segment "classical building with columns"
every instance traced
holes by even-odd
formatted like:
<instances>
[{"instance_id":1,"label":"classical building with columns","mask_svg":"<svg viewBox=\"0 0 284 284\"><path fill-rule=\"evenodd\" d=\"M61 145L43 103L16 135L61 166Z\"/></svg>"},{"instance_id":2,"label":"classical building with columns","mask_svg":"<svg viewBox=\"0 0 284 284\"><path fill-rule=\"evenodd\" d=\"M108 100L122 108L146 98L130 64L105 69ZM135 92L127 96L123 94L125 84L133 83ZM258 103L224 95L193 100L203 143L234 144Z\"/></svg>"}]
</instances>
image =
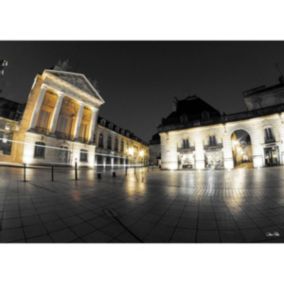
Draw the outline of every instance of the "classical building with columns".
<instances>
[{"instance_id":1,"label":"classical building with columns","mask_svg":"<svg viewBox=\"0 0 284 284\"><path fill-rule=\"evenodd\" d=\"M160 134L161 142L161 165L162 169L188 169L222 168L231 169L237 167L256 167L284 165L284 103L283 99L284 91L284 80L280 77L279 84L272 86L263 86L244 92L244 99L247 106L248 110L240 113L228 114L221 113L198 97L194 96L190 96L183 100L176 100L173 112L167 117L163 119L158 129Z\"/></svg>"},{"instance_id":2,"label":"classical building with columns","mask_svg":"<svg viewBox=\"0 0 284 284\"><path fill-rule=\"evenodd\" d=\"M99 108L105 102L86 77L82 74L75 73L58 70L45 70L42 74L36 76L27 101L23 116L20 122L19 129L14 135L15 147L13 147L13 153L17 162L32 163L40 163L73 164L77 161L82 160L82 163L94 164L95 145L93 140ZM84 157L88 155L87 159L80 159L80 155Z\"/></svg>"},{"instance_id":3,"label":"classical building with columns","mask_svg":"<svg viewBox=\"0 0 284 284\"><path fill-rule=\"evenodd\" d=\"M56 69L51 70L44 70L43 73L36 76L20 119L17 120L9 139L4 141L11 144L11 150L4 160L17 163L36 164L73 165L77 162L81 166L86 166L93 167L100 161L99 157L103 157L103 163L107 164L106 157L110 157L112 165L118 162L113 158L120 157L119 163L124 164L129 162L128 156L132 158L138 157L135 162L147 161L148 153L148 146L131 133L123 130L115 125L115 127L110 127L109 122L104 126L102 119L98 117L99 109L105 102L93 85L83 74L64 71ZM111 148L108 143L106 149L99 146L101 133L107 137L111 137ZM117 148L117 139L120 144L124 141L125 149L121 151L122 148ZM109 143L109 138L104 139Z\"/></svg>"}]
</instances>

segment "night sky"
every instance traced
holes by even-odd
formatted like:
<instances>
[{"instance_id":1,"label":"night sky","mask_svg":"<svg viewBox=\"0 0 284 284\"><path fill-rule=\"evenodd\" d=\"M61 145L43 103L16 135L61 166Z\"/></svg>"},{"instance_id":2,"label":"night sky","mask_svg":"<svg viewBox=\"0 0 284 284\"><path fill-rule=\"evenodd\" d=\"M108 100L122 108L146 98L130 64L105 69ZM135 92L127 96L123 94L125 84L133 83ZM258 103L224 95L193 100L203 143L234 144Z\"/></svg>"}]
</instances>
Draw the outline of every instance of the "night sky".
<instances>
[{"instance_id":1,"label":"night sky","mask_svg":"<svg viewBox=\"0 0 284 284\"><path fill-rule=\"evenodd\" d=\"M52 66L59 60L70 59L71 71L83 73L90 79L98 82L99 92L106 102L102 108L100 114L122 127L129 129L142 138L148 140L156 130L156 126L160 123L162 117L167 116L172 109L172 102L174 97L182 98L196 94L222 112L230 113L245 110L245 106L242 99L242 91L265 84L267 85L276 83L280 73L274 68L277 61L284 74L284 42L196 42L192 41L184 42L95 42L15 42L0 42L0 57L9 61L9 65L5 72L5 77L1 79L0 86L3 90L1 96L21 102L25 102L35 75Z\"/></svg>"}]
</instances>

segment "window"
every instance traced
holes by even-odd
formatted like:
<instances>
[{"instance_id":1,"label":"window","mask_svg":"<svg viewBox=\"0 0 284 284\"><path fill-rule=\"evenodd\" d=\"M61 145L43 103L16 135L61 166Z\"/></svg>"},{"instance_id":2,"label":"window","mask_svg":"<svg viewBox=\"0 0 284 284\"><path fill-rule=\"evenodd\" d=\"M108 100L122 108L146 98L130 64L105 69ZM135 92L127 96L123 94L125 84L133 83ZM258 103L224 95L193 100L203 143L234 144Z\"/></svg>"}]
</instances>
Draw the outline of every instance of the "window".
<instances>
[{"instance_id":1,"label":"window","mask_svg":"<svg viewBox=\"0 0 284 284\"><path fill-rule=\"evenodd\" d=\"M118 151L118 143L119 145L118 140L116 137L115 141L115 145L114 150L117 151Z\"/></svg>"},{"instance_id":2,"label":"window","mask_svg":"<svg viewBox=\"0 0 284 284\"><path fill-rule=\"evenodd\" d=\"M124 152L124 142L125 141L121 140L121 150L120 148L121 152Z\"/></svg>"},{"instance_id":3,"label":"window","mask_svg":"<svg viewBox=\"0 0 284 284\"><path fill-rule=\"evenodd\" d=\"M274 142L275 140L272 130L272 128L265 128L265 142Z\"/></svg>"},{"instance_id":4,"label":"window","mask_svg":"<svg viewBox=\"0 0 284 284\"><path fill-rule=\"evenodd\" d=\"M69 148L65 146L61 146L58 154L59 160L62 163L66 163L66 164L70 162L70 153L68 149Z\"/></svg>"},{"instance_id":5,"label":"window","mask_svg":"<svg viewBox=\"0 0 284 284\"><path fill-rule=\"evenodd\" d=\"M99 148L103 148L104 146L104 138L102 133L100 133L98 142L98 146Z\"/></svg>"},{"instance_id":6,"label":"window","mask_svg":"<svg viewBox=\"0 0 284 284\"><path fill-rule=\"evenodd\" d=\"M188 149L190 147L189 140L187 139L183 139L182 142L182 148L184 149Z\"/></svg>"},{"instance_id":7,"label":"window","mask_svg":"<svg viewBox=\"0 0 284 284\"><path fill-rule=\"evenodd\" d=\"M111 136L108 136L107 145L107 149L112 150L112 140Z\"/></svg>"},{"instance_id":8,"label":"window","mask_svg":"<svg viewBox=\"0 0 284 284\"><path fill-rule=\"evenodd\" d=\"M87 132L87 124L81 124L80 129L80 131L79 138L84 140L85 139L87 135L86 136Z\"/></svg>"},{"instance_id":9,"label":"window","mask_svg":"<svg viewBox=\"0 0 284 284\"><path fill-rule=\"evenodd\" d=\"M57 127L57 132L61 133L65 133L65 134L69 135L71 131L72 121L71 122L71 117L65 116L67 115L60 115L58 120Z\"/></svg>"},{"instance_id":10,"label":"window","mask_svg":"<svg viewBox=\"0 0 284 284\"><path fill-rule=\"evenodd\" d=\"M210 137L209 135L209 146L216 146L217 144L216 138L215 135L211 135Z\"/></svg>"},{"instance_id":11,"label":"window","mask_svg":"<svg viewBox=\"0 0 284 284\"><path fill-rule=\"evenodd\" d=\"M45 157L45 143L41 142L36 142L35 145L34 154L34 158L40 158L44 159Z\"/></svg>"},{"instance_id":12,"label":"window","mask_svg":"<svg viewBox=\"0 0 284 284\"><path fill-rule=\"evenodd\" d=\"M42 129L48 129L48 124L50 116L50 113L45 111L41 111L39 114L39 115L37 123L37 128Z\"/></svg>"},{"instance_id":13,"label":"window","mask_svg":"<svg viewBox=\"0 0 284 284\"><path fill-rule=\"evenodd\" d=\"M80 152L80 162L88 162L88 151L83 149L81 149Z\"/></svg>"},{"instance_id":14,"label":"window","mask_svg":"<svg viewBox=\"0 0 284 284\"><path fill-rule=\"evenodd\" d=\"M1 150L4 155L9 155L11 154L12 144L11 139L12 141L12 134L5 134L1 132L0 135L0 152Z\"/></svg>"}]
</instances>

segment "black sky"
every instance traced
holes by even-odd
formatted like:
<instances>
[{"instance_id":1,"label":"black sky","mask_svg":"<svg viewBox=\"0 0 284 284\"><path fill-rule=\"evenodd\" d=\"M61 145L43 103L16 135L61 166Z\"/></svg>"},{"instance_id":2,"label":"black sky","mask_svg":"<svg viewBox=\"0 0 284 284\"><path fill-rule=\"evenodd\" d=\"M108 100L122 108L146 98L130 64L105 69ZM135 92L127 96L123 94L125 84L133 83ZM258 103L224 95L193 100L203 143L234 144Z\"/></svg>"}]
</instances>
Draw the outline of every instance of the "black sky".
<instances>
[{"instance_id":1,"label":"black sky","mask_svg":"<svg viewBox=\"0 0 284 284\"><path fill-rule=\"evenodd\" d=\"M148 140L154 132L162 117L166 116L172 109L172 102L174 97L182 98L188 95L196 94L221 111L229 113L246 110L242 99L242 91L264 84L275 84L279 75L274 65L277 61L284 71L284 42L196 42L192 41L184 42L101 42L97 41L89 42L0 42L0 57L10 61L5 73L5 77L1 79L0 86L3 90L1 96L21 102L25 102L35 75L52 66L60 59L70 59L71 71L84 73L87 77L98 82L98 88L106 103L102 108L100 114L125 128L129 129L142 138Z\"/></svg>"}]
</instances>

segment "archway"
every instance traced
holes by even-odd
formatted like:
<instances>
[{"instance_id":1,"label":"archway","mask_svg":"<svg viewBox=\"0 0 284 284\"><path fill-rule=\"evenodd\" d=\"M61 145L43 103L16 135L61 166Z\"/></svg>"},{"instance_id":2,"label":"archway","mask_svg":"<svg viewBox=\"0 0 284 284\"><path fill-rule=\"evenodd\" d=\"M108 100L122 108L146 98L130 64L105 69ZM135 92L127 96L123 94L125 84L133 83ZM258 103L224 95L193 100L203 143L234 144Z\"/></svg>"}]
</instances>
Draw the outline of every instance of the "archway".
<instances>
[{"instance_id":1,"label":"archway","mask_svg":"<svg viewBox=\"0 0 284 284\"><path fill-rule=\"evenodd\" d=\"M232 133L231 137L232 145L233 158L234 162L234 166L238 168L251 168L253 167L252 154L252 149L251 140L250 136L247 131L243 130L237 130Z\"/></svg>"}]
</instances>

